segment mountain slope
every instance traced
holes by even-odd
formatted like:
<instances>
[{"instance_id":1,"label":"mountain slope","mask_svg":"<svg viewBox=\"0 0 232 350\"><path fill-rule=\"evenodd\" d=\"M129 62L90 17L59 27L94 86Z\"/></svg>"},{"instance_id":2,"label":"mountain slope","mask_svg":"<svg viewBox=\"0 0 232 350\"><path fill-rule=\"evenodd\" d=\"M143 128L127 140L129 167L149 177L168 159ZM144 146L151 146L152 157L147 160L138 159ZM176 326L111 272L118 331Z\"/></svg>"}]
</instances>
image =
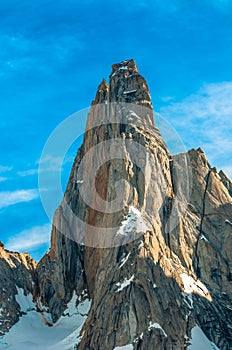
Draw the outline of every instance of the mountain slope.
<instances>
[{"instance_id":1,"label":"mountain slope","mask_svg":"<svg viewBox=\"0 0 232 350\"><path fill-rule=\"evenodd\" d=\"M28 254L14 253L4 249L4 246L2 242L0 242L0 336L10 329L19 319L25 310L20 307L18 301L23 294L30 295L32 301L32 295L36 293L35 287L36 277L36 264L33 260Z\"/></svg>"}]
</instances>

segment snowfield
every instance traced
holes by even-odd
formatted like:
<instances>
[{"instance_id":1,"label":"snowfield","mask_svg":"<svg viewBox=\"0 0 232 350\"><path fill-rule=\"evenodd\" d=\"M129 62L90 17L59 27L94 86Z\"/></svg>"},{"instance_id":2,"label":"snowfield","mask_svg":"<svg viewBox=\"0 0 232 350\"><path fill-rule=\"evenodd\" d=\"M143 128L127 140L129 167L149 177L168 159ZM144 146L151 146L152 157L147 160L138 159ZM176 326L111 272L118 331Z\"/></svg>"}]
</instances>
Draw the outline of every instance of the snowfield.
<instances>
[{"instance_id":1,"label":"snowfield","mask_svg":"<svg viewBox=\"0 0 232 350\"><path fill-rule=\"evenodd\" d=\"M122 220L121 225L117 231L117 235L122 235L126 236L132 234L133 232L142 233L149 231L149 229L142 217L142 213L136 208L130 205L129 210L129 211L126 218Z\"/></svg>"},{"instance_id":2,"label":"snowfield","mask_svg":"<svg viewBox=\"0 0 232 350\"><path fill-rule=\"evenodd\" d=\"M18 322L14 325L6 335L0 338L0 349L23 350L73 350L75 345L81 340L80 331L86 319L91 304L89 300L86 300L78 305L78 307L75 306L77 298L78 296L74 295L63 315L57 322L50 327L47 325L52 321L49 313L35 311L36 306L32 301L31 295L25 296L19 288L17 297L15 298L20 305L23 312L27 311L27 314L22 316Z\"/></svg>"},{"instance_id":3,"label":"snowfield","mask_svg":"<svg viewBox=\"0 0 232 350\"><path fill-rule=\"evenodd\" d=\"M191 332L192 339L190 340L191 344L187 349L190 350L220 350L215 344L209 341L209 340L203 332L200 327L197 326L193 328Z\"/></svg>"}]
</instances>

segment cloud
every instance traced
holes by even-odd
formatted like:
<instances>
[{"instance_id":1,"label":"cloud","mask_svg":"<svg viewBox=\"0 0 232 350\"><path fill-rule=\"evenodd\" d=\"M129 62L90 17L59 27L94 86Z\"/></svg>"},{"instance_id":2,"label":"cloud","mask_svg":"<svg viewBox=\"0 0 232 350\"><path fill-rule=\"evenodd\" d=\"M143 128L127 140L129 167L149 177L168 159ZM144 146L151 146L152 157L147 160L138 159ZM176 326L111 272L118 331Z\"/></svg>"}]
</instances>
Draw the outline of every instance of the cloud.
<instances>
[{"instance_id":1,"label":"cloud","mask_svg":"<svg viewBox=\"0 0 232 350\"><path fill-rule=\"evenodd\" d=\"M5 172L11 171L13 168L14 167L8 166L6 166L0 165L0 173Z\"/></svg>"},{"instance_id":2,"label":"cloud","mask_svg":"<svg viewBox=\"0 0 232 350\"><path fill-rule=\"evenodd\" d=\"M61 171L62 168L63 158L59 156L45 155L47 156L45 156L39 160L40 171Z\"/></svg>"},{"instance_id":3,"label":"cloud","mask_svg":"<svg viewBox=\"0 0 232 350\"><path fill-rule=\"evenodd\" d=\"M64 159L62 157L58 156L47 155L40 159L36 161L36 166L38 163L38 167L19 171L17 173L20 177L24 177L34 175L38 175L39 171L40 173L49 172L47 173L54 172L60 172L64 171L63 166L70 163L73 163L74 158L76 153L74 154L70 154L66 155Z\"/></svg>"},{"instance_id":4,"label":"cloud","mask_svg":"<svg viewBox=\"0 0 232 350\"><path fill-rule=\"evenodd\" d=\"M31 189L27 190L22 190L10 191L0 192L0 209L12 205L23 202L28 202L36 198L38 198L38 191L35 189Z\"/></svg>"},{"instance_id":5,"label":"cloud","mask_svg":"<svg viewBox=\"0 0 232 350\"><path fill-rule=\"evenodd\" d=\"M0 182L6 181L8 179L5 177L1 177L0 175Z\"/></svg>"},{"instance_id":6,"label":"cloud","mask_svg":"<svg viewBox=\"0 0 232 350\"><path fill-rule=\"evenodd\" d=\"M30 169L22 171L18 171L17 174L18 175L22 177L33 175L37 174L38 172L38 168L34 169Z\"/></svg>"},{"instance_id":7,"label":"cloud","mask_svg":"<svg viewBox=\"0 0 232 350\"><path fill-rule=\"evenodd\" d=\"M177 103L172 103L168 106L162 107L159 112L165 119L169 121L179 134L187 148L196 148L200 146L205 152L212 166L216 166L225 170L230 166L231 162L232 136L232 82L220 82L222 83L204 85L198 92L189 96L182 101ZM229 175L231 176L231 170Z\"/></svg>"},{"instance_id":8,"label":"cloud","mask_svg":"<svg viewBox=\"0 0 232 350\"><path fill-rule=\"evenodd\" d=\"M33 250L44 244L49 244L50 234L51 228L51 224L47 224L40 226L36 226L26 230L24 230L13 236L9 238L6 244L6 248L13 251L25 252L26 251Z\"/></svg>"},{"instance_id":9,"label":"cloud","mask_svg":"<svg viewBox=\"0 0 232 350\"><path fill-rule=\"evenodd\" d=\"M169 102L175 99L175 97L173 96L164 96L160 99L164 102Z\"/></svg>"}]
</instances>

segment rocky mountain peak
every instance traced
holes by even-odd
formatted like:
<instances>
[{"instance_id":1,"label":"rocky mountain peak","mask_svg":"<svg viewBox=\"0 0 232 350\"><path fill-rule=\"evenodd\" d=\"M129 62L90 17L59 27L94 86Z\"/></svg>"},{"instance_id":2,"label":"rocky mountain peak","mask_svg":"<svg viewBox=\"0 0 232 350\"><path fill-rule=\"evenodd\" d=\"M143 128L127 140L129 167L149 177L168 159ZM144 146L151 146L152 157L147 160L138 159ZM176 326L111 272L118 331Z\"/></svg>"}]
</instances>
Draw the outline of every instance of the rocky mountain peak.
<instances>
[{"instance_id":1,"label":"rocky mountain peak","mask_svg":"<svg viewBox=\"0 0 232 350\"><path fill-rule=\"evenodd\" d=\"M115 64L112 65L112 69L111 76L114 75L119 75L125 73L126 77L128 72L130 74L137 73L138 73L138 69L136 64L134 60L135 59L127 59L129 60L125 60L119 63Z\"/></svg>"},{"instance_id":2,"label":"rocky mountain peak","mask_svg":"<svg viewBox=\"0 0 232 350\"><path fill-rule=\"evenodd\" d=\"M110 76L109 93L109 102L124 102L137 104L152 109L152 106L150 94L147 84L144 78L139 74L138 69L134 60L130 59L117 64L112 65L112 72Z\"/></svg>"},{"instance_id":3,"label":"rocky mountain peak","mask_svg":"<svg viewBox=\"0 0 232 350\"><path fill-rule=\"evenodd\" d=\"M94 101L93 100L92 105L112 103L118 102L123 103L131 103L146 107L152 110L152 105L150 93L147 85L146 81L139 72L136 64L134 60L130 59L117 64L112 64L112 72L110 76L109 83L109 87L105 79L104 79L98 87ZM153 114L150 112L151 116Z\"/></svg>"},{"instance_id":4,"label":"rocky mountain peak","mask_svg":"<svg viewBox=\"0 0 232 350\"><path fill-rule=\"evenodd\" d=\"M108 95L109 89L109 88L105 79L103 78L102 82L100 84L97 89L96 95L94 101L93 100L92 105L95 105L103 103L107 103L109 99L109 93Z\"/></svg>"},{"instance_id":5,"label":"rocky mountain peak","mask_svg":"<svg viewBox=\"0 0 232 350\"><path fill-rule=\"evenodd\" d=\"M231 221L232 211L231 182L223 172L217 173L216 168L211 167L201 148L178 155L170 155L159 131L152 122L153 113L150 95L146 81L140 74L134 60L127 60L112 66L109 84L103 79L99 86L89 114L85 136L74 162L63 201L56 211L52 228L51 248L35 268L23 263L23 256L4 251L5 259L0 259L0 266L3 272L0 278L12 293L12 297L15 301L12 320L1 331L5 332L20 318L20 309L15 297L18 287L23 285L25 294L31 293L37 302L39 310L48 310L54 323L64 314L70 302L75 298L74 311L85 301L92 300L85 323L77 324L73 349L84 350L118 349L143 350L188 350L196 332L201 334L209 348L229 350L232 342L231 297L232 256L231 249L232 225ZM0 288L0 295L4 303L4 312L12 307ZM23 272L22 282L14 277L17 270ZM108 118L111 112L114 118L113 122ZM8 273L11 280L5 279Z\"/></svg>"},{"instance_id":6,"label":"rocky mountain peak","mask_svg":"<svg viewBox=\"0 0 232 350\"><path fill-rule=\"evenodd\" d=\"M228 190L231 196L232 196L232 183L231 179L227 176L223 170L220 170L219 172L219 176L220 176L223 183Z\"/></svg>"}]
</instances>

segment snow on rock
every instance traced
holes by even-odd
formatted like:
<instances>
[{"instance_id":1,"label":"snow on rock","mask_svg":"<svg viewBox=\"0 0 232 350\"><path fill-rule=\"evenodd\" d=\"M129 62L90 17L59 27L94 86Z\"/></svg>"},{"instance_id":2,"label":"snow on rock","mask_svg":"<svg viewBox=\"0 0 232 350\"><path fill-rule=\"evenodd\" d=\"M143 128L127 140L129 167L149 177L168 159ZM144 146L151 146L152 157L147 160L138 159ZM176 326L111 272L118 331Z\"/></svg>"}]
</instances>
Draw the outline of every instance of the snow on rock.
<instances>
[{"instance_id":1,"label":"snow on rock","mask_svg":"<svg viewBox=\"0 0 232 350\"><path fill-rule=\"evenodd\" d=\"M204 284L198 280L196 281L190 276L185 273L181 273L180 276L184 285L184 292L188 293L186 294L190 294L194 293L204 297L210 300L212 300L209 292Z\"/></svg>"},{"instance_id":2,"label":"snow on rock","mask_svg":"<svg viewBox=\"0 0 232 350\"><path fill-rule=\"evenodd\" d=\"M128 235L133 233L134 232L138 232L144 233L149 230L149 229L143 220L141 212L136 208L132 206L130 206L129 209L129 211L126 218L121 222L121 226L119 228L117 232L117 235Z\"/></svg>"},{"instance_id":3,"label":"snow on rock","mask_svg":"<svg viewBox=\"0 0 232 350\"><path fill-rule=\"evenodd\" d=\"M225 224L226 223L232 226L232 222L228 220L225 220Z\"/></svg>"},{"instance_id":4,"label":"snow on rock","mask_svg":"<svg viewBox=\"0 0 232 350\"><path fill-rule=\"evenodd\" d=\"M127 254L126 257L124 257L121 261L121 263L119 267L120 268L126 263L131 253L131 252Z\"/></svg>"},{"instance_id":5,"label":"snow on rock","mask_svg":"<svg viewBox=\"0 0 232 350\"><path fill-rule=\"evenodd\" d=\"M33 303L33 298L32 294L25 295L23 289L16 286L17 292L16 297L15 295L16 301L19 305L21 310L21 312L25 312L25 313L29 311L37 309L36 308L36 306L34 302Z\"/></svg>"},{"instance_id":6,"label":"snow on rock","mask_svg":"<svg viewBox=\"0 0 232 350\"><path fill-rule=\"evenodd\" d=\"M129 94L137 91L137 89L133 89L135 90L124 91L123 94Z\"/></svg>"},{"instance_id":7,"label":"snow on rock","mask_svg":"<svg viewBox=\"0 0 232 350\"><path fill-rule=\"evenodd\" d=\"M116 75L117 72L121 70L128 70L128 66L123 66L121 67L115 71L112 75L112 77Z\"/></svg>"},{"instance_id":8,"label":"snow on rock","mask_svg":"<svg viewBox=\"0 0 232 350\"><path fill-rule=\"evenodd\" d=\"M134 279L134 275L129 278L130 279L125 279L123 283L116 283L117 287L118 285L119 287L116 292L120 292L121 291L128 286L129 286Z\"/></svg>"},{"instance_id":9,"label":"snow on rock","mask_svg":"<svg viewBox=\"0 0 232 350\"><path fill-rule=\"evenodd\" d=\"M144 243L141 239L139 246L138 245L138 249L142 249L140 248L144 247Z\"/></svg>"},{"instance_id":10,"label":"snow on rock","mask_svg":"<svg viewBox=\"0 0 232 350\"><path fill-rule=\"evenodd\" d=\"M133 350L133 345L131 344L130 344L123 346L116 347L112 350Z\"/></svg>"},{"instance_id":11,"label":"snow on rock","mask_svg":"<svg viewBox=\"0 0 232 350\"><path fill-rule=\"evenodd\" d=\"M182 292L182 294L184 298L185 303L187 304L190 309L193 309L193 300L192 295L187 294L189 293Z\"/></svg>"},{"instance_id":12,"label":"snow on rock","mask_svg":"<svg viewBox=\"0 0 232 350\"><path fill-rule=\"evenodd\" d=\"M23 315L20 319L10 330L7 334L0 338L0 349L23 350L73 350L75 345L79 343L81 339L80 332L85 321L90 307L90 301L86 300L82 302L76 307L77 296L75 294L72 299L67 305L67 309L57 322L50 327L48 327L48 322L49 314L42 312L30 311L25 315Z\"/></svg>"},{"instance_id":13,"label":"snow on rock","mask_svg":"<svg viewBox=\"0 0 232 350\"><path fill-rule=\"evenodd\" d=\"M220 350L216 345L209 340L203 332L200 327L197 326L193 328L191 332L192 339L190 341L191 343L192 344L187 347L187 350Z\"/></svg>"},{"instance_id":14,"label":"snow on rock","mask_svg":"<svg viewBox=\"0 0 232 350\"><path fill-rule=\"evenodd\" d=\"M138 118L140 117L132 110L129 110L130 115Z\"/></svg>"},{"instance_id":15,"label":"snow on rock","mask_svg":"<svg viewBox=\"0 0 232 350\"><path fill-rule=\"evenodd\" d=\"M157 323L153 323L150 321L148 329L148 331L151 331L152 328L160 329L163 333L166 338L167 336L167 335L161 326Z\"/></svg>"},{"instance_id":16,"label":"snow on rock","mask_svg":"<svg viewBox=\"0 0 232 350\"><path fill-rule=\"evenodd\" d=\"M200 238L200 240L205 240L203 241L209 242L207 238L202 234Z\"/></svg>"}]
</instances>

